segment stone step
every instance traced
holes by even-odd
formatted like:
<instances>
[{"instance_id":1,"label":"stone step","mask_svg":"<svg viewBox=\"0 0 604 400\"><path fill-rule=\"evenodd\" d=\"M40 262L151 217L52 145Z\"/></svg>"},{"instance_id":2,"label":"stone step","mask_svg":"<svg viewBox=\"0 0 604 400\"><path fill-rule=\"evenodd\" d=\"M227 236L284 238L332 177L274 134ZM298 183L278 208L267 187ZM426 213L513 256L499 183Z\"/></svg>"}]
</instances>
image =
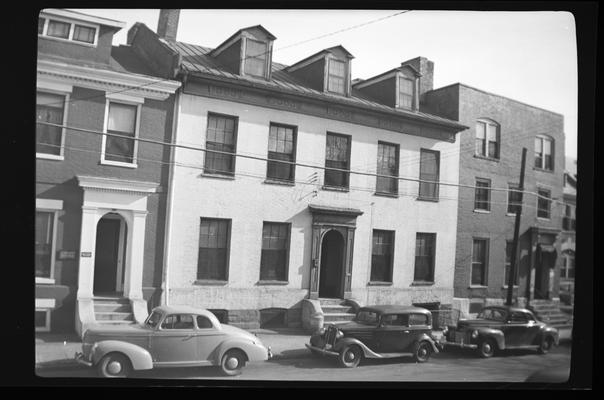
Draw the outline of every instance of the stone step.
<instances>
[{"instance_id":1,"label":"stone step","mask_svg":"<svg viewBox=\"0 0 604 400\"><path fill-rule=\"evenodd\" d=\"M130 304L120 303L94 303L94 308L95 312L132 312L132 308Z\"/></svg>"},{"instance_id":2,"label":"stone step","mask_svg":"<svg viewBox=\"0 0 604 400\"><path fill-rule=\"evenodd\" d=\"M320 298L318 299L321 305L321 306L326 305L340 305L342 304L344 300L343 299L335 298Z\"/></svg>"},{"instance_id":3,"label":"stone step","mask_svg":"<svg viewBox=\"0 0 604 400\"><path fill-rule=\"evenodd\" d=\"M346 321L344 322L350 321L354 318L355 314L349 313L330 313L328 314L324 314L324 323L329 323L339 321Z\"/></svg>"},{"instance_id":4,"label":"stone step","mask_svg":"<svg viewBox=\"0 0 604 400\"><path fill-rule=\"evenodd\" d=\"M109 320L113 321L117 320L124 321L133 321L133 314L130 312L95 312L95 317L97 321L105 321Z\"/></svg>"},{"instance_id":5,"label":"stone step","mask_svg":"<svg viewBox=\"0 0 604 400\"><path fill-rule=\"evenodd\" d=\"M130 304L130 300L128 298L120 297L97 296L96 296L93 299L93 303L98 304Z\"/></svg>"},{"instance_id":6,"label":"stone step","mask_svg":"<svg viewBox=\"0 0 604 400\"><path fill-rule=\"evenodd\" d=\"M324 314L335 313L350 313L352 308L353 307L341 305L321 305L322 310Z\"/></svg>"}]
</instances>

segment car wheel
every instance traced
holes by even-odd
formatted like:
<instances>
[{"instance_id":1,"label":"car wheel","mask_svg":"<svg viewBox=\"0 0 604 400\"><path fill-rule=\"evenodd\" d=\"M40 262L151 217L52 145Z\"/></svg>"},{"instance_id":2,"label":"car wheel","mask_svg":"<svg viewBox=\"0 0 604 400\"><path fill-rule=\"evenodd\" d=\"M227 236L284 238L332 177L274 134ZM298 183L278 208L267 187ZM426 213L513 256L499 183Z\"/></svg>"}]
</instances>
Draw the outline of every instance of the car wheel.
<instances>
[{"instance_id":1,"label":"car wheel","mask_svg":"<svg viewBox=\"0 0 604 400\"><path fill-rule=\"evenodd\" d=\"M414 358L416 362L421 363L428 361L430 357L432 350L432 348L429 342L424 341L420 343L419 344L414 354Z\"/></svg>"},{"instance_id":2,"label":"car wheel","mask_svg":"<svg viewBox=\"0 0 604 400\"><path fill-rule=\"evenodd\" d=\"M548 336L543 338L540 345L537 351L541 354L547 354L551 349L553 345L553 339Z\"/></svg>"},{"instance_id":3,"label":"car wheel","mask_svg":"<svg viewBox=\"0 0 604 400\"><path fill-rule=\"evenodd\" d=\"M357 367L360 362L362 357L363 357L363 353L360 347L356 345L351 345L345 347L340 351L338 359L341 366L348 368L353 368Z\"/></svg>"},{"instance_id":4,"label":"car wheel","mask_svg":"<svg viewBox=\"0 0 604 400\"><path fill-rule=\"evenodd\" d=\"M487 358L492 357L495 353L496 348L496 344L493 339L488 338L483 340L479 343L478 348L479 355L483 358Z\"/></svg>"},{"instance_id":5,"label":"car wheel","mask_svg":"<svg viewBox=\"0 0 604 400\"><path fill-rule=\"evenodd\" d=\"M99 376L109 378L123 378L127 377L130 373L132 369L130 361L126 356L120 353L111 353L104 356L98 364L97 369Z\"/></svg>"},{"instance_id":6,"label":"car wheel","mask_svg":"<svg viewBox=\"0 0 604 400\"><path fill-rule=\"evenodd\" d=\"M229 350L223 355L220 366L222 371L225 375L232 376L241 374L241 369L245 366L246 360L245 354L239 350Z\"/></svg>"}]
</instances>

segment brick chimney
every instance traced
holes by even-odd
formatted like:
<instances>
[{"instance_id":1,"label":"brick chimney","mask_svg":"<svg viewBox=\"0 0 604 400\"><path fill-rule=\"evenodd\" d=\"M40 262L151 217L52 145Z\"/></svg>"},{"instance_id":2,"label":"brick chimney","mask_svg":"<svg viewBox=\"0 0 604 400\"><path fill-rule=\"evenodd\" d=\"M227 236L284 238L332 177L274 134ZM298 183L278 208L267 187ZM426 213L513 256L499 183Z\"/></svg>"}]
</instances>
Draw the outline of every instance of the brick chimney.
<instances>
[{"instance_id":1,"label":"brick chimney","mask_svg":"<svg viewBox=\"0 0 604 400\"><path fill-rule=\"evenodd\" d=\"M180 13L180 9L161 9L159 16L157 31L158 36L165 39L175 41L177 33L179 17Z\"/></svg>"},{"instance_id":2,"label":"brick chimney","mask_svg":"<svg viewBox=\"0 0 604 400\"><path fill-rule=\"evenodd\" d=\"M423 97L423 94L429 91L433 90L434 63L433 62L424 57L417 57L415 58L404 62L400 65L410 65L414 67L422 75L420 78L419 91L420 101Z\"/></svg>"}]
</instances>

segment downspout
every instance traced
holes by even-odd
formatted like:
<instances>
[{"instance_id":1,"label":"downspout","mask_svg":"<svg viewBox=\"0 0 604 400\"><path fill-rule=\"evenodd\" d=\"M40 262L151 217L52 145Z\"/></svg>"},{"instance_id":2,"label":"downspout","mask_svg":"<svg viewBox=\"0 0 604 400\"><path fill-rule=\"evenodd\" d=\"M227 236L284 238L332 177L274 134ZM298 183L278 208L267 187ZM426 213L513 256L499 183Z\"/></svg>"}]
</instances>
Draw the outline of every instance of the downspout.
<instances>
[{"instance_id":1,"label":"downspout","mask_svg":"<svg viewBox=\"0 0 604 400\"><path fill-rule=\"evenodd\" d=\"M176 147L171 145L170 156L168 164L169 171L167 207L165 227L164 254L164 262L162 282L163 287L161 305L169 305L169 298L170 286L169 278L170 276L169 271L171 248L171 238L173 206L174 186L174 167ZM175 95L173 114L172 133L172 138L171 143L177 143L177 135L178 119L180 108L180 96L183 86L176 90Z\"/></svg>"}]
</instances>

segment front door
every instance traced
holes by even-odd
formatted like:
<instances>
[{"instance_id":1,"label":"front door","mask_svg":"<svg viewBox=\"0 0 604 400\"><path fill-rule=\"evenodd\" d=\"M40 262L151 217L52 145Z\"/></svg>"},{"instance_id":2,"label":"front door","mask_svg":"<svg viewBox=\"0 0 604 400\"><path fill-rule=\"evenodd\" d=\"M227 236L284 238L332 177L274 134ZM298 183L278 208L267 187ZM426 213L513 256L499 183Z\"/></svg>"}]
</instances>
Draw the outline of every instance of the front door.
<instances>
[{"instance_id":1,"label":"front door","mask_svg":"<svg viewBox=\"0 0 604 400\"><path fill-rule=\"evenodd\" d=\"M341 234L335 230L331 230L324 235L321 247L320 278L319 276L319 297L326 298L343 298L342 283L342 279L344 255L344 240Z\"/></svg>"},{"instance_id":2,"label":"front door","mask_svg":"<svg viewBox=\"0 0 604 400\"><path fill-rule=\"evenodd\" d=\"M99 294L114 293L118 291L118 264L120 260L119 250L121 219L109 218L105 217L99 221L97 226L94 274L94 294Z\"/></svg>"},{"instance_id":3,"label":"front door","mask_svg":"<svg viewBox=\"0 0 604 400\"><path fill-rule=\"evenodd\" d=\"M543 251L544 250L539 249L538 258L535 274L535 299L549 299L550 285L550 273L553 269L555 264L555 253Z\"/></svg>"}]
</instances>

